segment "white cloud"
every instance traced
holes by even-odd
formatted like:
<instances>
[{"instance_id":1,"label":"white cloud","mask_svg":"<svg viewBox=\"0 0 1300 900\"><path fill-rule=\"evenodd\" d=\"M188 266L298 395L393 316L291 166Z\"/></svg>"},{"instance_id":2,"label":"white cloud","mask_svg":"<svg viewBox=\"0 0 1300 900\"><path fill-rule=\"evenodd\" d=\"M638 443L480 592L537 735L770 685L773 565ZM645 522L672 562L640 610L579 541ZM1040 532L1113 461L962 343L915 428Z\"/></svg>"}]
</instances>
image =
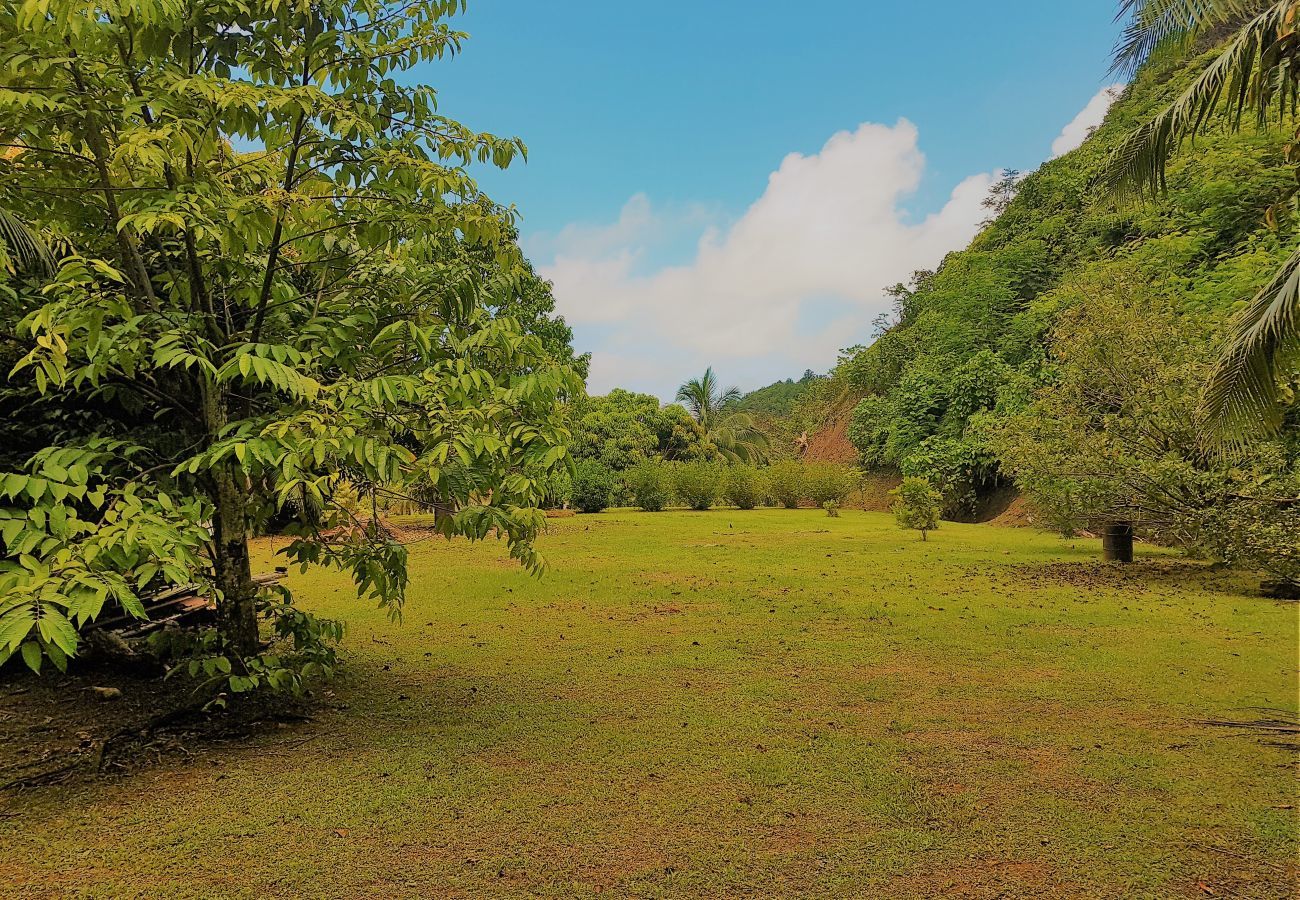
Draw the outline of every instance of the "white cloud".
<instances>
[{"instance_id":1,"label":"white cloud","mask_svg":"<svg viewBox=\"0 0 1300 900\"><path fill-rule=\"evenodd\" d=\"M717 218L718 212L697 204L681 208L654 209L645 192L637 192L625 203L616 222L607 224L570 223L555 234L535 233L527 236L527 248L530 254L544 257L566 256L599 257L617 253L622 250L673 240L686 229L697 233Z\"/></svg>"},{"instance_id":2,"label":"white cloud","mask_svg":"<svg viewBox=\"0 0 1300 900\"><path fill-rule=\"evenodd\" d=\"M914 124L902 119L894 127L868 123L833 136L816 155L789 154L772 174L763 195L732 225L705 228L690 263L640 273L663 236L683 227L700 228L701 210L660 212L643 194L631 197L614 224L570 226L555 236L529 240L529 250L549 249L554 259L539 270L554 282L558 308L577 328L580 344L587 328L602 334L589 385L593 393L624 385L669 397L675 384L713 364L723 378L753 385L802 372L805 367L829 368L839 348L865 338L870 320L890 304L882 289L909 276L915 269L935 266L947 252L967 245L987 213L980 205L994 176L985 172L958 183L942 210L912 223L900 203L918 187L926 166Z\"/></svg>"},{"instance_id":3,"label":"white cloud","mask_svg":"<svg viewBox=\"0 0 1300 900\"><path fill-rule=\"evenodd\" d=\"M1121 94L1125 86L1121 84L1113 84L1102 89L1096 94L1071 122L1066 125L1052 144L1052 158L1057 158L1077 148L1084 142L1094 129L1102 123L1109 108Z\"/></svg>"}]
</instances>

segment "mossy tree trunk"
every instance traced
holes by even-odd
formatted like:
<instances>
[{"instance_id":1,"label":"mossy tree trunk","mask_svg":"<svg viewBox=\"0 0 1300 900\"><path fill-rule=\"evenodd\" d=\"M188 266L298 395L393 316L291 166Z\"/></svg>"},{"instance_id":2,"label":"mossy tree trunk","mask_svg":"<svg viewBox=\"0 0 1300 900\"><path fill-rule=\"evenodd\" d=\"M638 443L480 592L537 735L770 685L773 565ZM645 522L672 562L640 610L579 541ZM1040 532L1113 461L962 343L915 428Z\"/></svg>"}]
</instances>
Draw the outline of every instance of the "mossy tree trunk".
<instances>
[{"instance_id":1,"label":"mossy tree trunk","mask_svg":"<svg viewBox=\"0 0 1300 900\"><path fill-rule=\"evenodd\" d=\"M209 472L214 510L211 525L211 547L214 581L217 592L217 610L222 633L238 656L256 655L259 645L255 584L252 579L248 539L247 497L233 466L224 461ZM226 407L227 397L218 385L207 383L202 386L203 418L209 442L216 440L228 419Z\"/></svg>"}]
</instances>

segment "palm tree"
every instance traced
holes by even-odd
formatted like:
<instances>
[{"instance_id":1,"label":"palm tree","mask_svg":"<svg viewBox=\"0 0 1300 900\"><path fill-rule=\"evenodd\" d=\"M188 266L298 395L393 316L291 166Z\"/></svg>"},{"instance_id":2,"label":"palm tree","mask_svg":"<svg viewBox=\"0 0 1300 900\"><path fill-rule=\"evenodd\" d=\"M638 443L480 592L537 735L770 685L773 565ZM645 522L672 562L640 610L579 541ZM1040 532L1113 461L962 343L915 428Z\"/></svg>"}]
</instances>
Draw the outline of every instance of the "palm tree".
<instances>
[{"instance_id":1,"label":"palm tree","mask_svg":"<svg viewBox=\"0 0 1300 900\"><path fill-rule=\"evenodd\" d=\"M53 274L55 266L54 256L45 238L0 202L0 268L13 275L20 272L47 275ZM15 145L4 145L4 149L0 151L0 160L7 162L20 157L26 148Z\"/></svg>"},{"instance_id":2,"label":"palm tree","mask_svg":"<svg viewBox=\"0 0 1300 900\"><path fill-rule=\"evenodd\" d=\"M1237 130L1248 112L1260 128L1267 125L1275 111L1279 119L1295 121L1300 80L1300 0L1121 0L1120 17L1129 19L1115 54L1115 69L1130 73L1149 60L1177 55L1213 29L1236 27L1226 47L1174 102L1128 136L1113 154L1106 180L1115 192L1155 193L1164 189L1166 164L1181 142L1206 127L1217 112L1224 112L1230 128ZM1275 431L1283 421L1281 375L1300 349L1300 251L1298 247L1235 321L1203 395L1203 408L1220 439L1237 444L1253 433ZM1291 163L1300 163L1300 140L1287 149ZM1296 195L1294 189L1270 210L1270 216Z\"/></svg>"},{"instance_id":3,"label":"palm tree","mask_svg":"<svg viewBox=\"0 0 1300 900\"><path fill-rule=\"evenodd\" d=\"M692 379L679 386L676 399L684 404L710 440L729 461L756 464L764 461L768 448L768 439L757 427L753 417L735 408L743 396L738 387L720 389L714 370L709 366L701 378Z\"/></svg>"},{"instance_id":4,"label":"palm tree","mask_svg":"<svg viewBox=\"0 0 1300 900\"><path fill-rule=\"evenodd\" d=\"M54 270L54 258L44 238L11 212L0 206L0 267L9 272L25 271L49 274Z\"/></svg>"}]
</instances>

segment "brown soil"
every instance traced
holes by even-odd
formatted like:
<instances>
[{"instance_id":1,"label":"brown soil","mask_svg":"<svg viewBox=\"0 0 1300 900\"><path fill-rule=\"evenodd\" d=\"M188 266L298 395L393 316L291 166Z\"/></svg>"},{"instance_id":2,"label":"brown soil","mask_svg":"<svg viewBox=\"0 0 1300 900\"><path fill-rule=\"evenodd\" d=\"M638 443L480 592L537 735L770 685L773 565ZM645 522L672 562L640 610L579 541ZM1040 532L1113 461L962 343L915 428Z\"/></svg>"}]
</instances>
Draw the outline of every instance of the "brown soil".
<instances>
[{"instance_id":1,"label":"brown soil","mask_svg":"<svg viewBox=\"0 0 1300 900\"><path fill-rule=\"evenodd\" d=\"M166 680L158 672L126 671L118 666L83 660L67 675L46 672L39 676L12 668L0 682L0 793L81 778L123 774L168 758L188 758L209 752L215 744L246 739L261 729L307 718L305 703L278 696L233 699L228 709L205 712L202 707L212 693L195 691L196 682L180 675Z\"/></svg>"},{"instance_id":2,"label":"brown soil","mask_svg":"<svg viewBox=\"0 0 1300 900\"><path fill-rule=\"evenodd\" d=\"M1023 496L1015 495L1001 512L988 519L986 523L1001 527L1028 527L1036 524L1035 517L1031 511L1027 501Z\"/></svg>"},{"instance_id":3,"label":"brown soil","mask_svg":"<svg viewBox=\"0 0 1300 900\"><path fill-rule=\"evenodd\" d=\"M1016 502L1021 499L1019 492L1013 485L1006 485L996 488L979 499L971 518L971 522L986 523L996 519L1007 513ZM1006 524L1017 524L1012 521Z\"/></svg>"},{"instance_id":4,"label":"brown soil","mask_svg":"<svg viewBox=\"0 0 1300 900\"><path fill-rule=\"evenodd\" d=\"M900 486L902 479L897 472L869 472L864 478L861 490L850 497L849 507L871 511L886 512L891 511L894 501L889 492Z\"/></svg>"},{"instance_id":5,"label":"brown soil","mask_svg":"<svg viewBox=\"0 0 1300 900\"><path fill-rule=\"evenodd\" d=\"M847 437L847 429L851 419L852 412L859 398L855 395L845 395L832 406L826 420L808 437L808 446L804 456L806 460L816 462L830 462L851 465L858 461L858 453Z\"/></svg>"}]
</instances>

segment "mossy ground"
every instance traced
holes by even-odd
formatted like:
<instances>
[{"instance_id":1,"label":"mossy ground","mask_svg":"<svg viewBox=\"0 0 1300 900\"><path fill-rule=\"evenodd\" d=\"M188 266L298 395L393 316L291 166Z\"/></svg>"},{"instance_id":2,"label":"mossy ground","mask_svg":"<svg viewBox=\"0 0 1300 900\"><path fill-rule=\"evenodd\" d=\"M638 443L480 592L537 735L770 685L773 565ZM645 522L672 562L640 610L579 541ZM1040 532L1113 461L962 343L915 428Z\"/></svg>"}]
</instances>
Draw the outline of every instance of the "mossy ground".
<instances>
[{"instance_id":1,"label":"mossy ground","mask_svg":"<svg viewBox=\"0 0 1300 900\"><path fill-rule=\"evenodd\" d=\"M403 625L357 601L345 577L324 571L290 577L305 606L349 620L345 674L314 721L186 760L177 756L125 778L35 789L10 797L0 816L0 895L27 897L922 897L1291 897L1296 873L1295 753L1252 731L1196 724L1206 718L1251 719L1297 708L1297 608L1244 594L1245 583L1159 552L1122 571L1093 563L1096 547L1025 530L946 524L924 544L880 514L846 511L836 520L810 510L605 513L554 521L542 544L552 569L538 581L511 564L500 545L426 540L410 546L412 582Z\"/></svg>"}]
</instances>

